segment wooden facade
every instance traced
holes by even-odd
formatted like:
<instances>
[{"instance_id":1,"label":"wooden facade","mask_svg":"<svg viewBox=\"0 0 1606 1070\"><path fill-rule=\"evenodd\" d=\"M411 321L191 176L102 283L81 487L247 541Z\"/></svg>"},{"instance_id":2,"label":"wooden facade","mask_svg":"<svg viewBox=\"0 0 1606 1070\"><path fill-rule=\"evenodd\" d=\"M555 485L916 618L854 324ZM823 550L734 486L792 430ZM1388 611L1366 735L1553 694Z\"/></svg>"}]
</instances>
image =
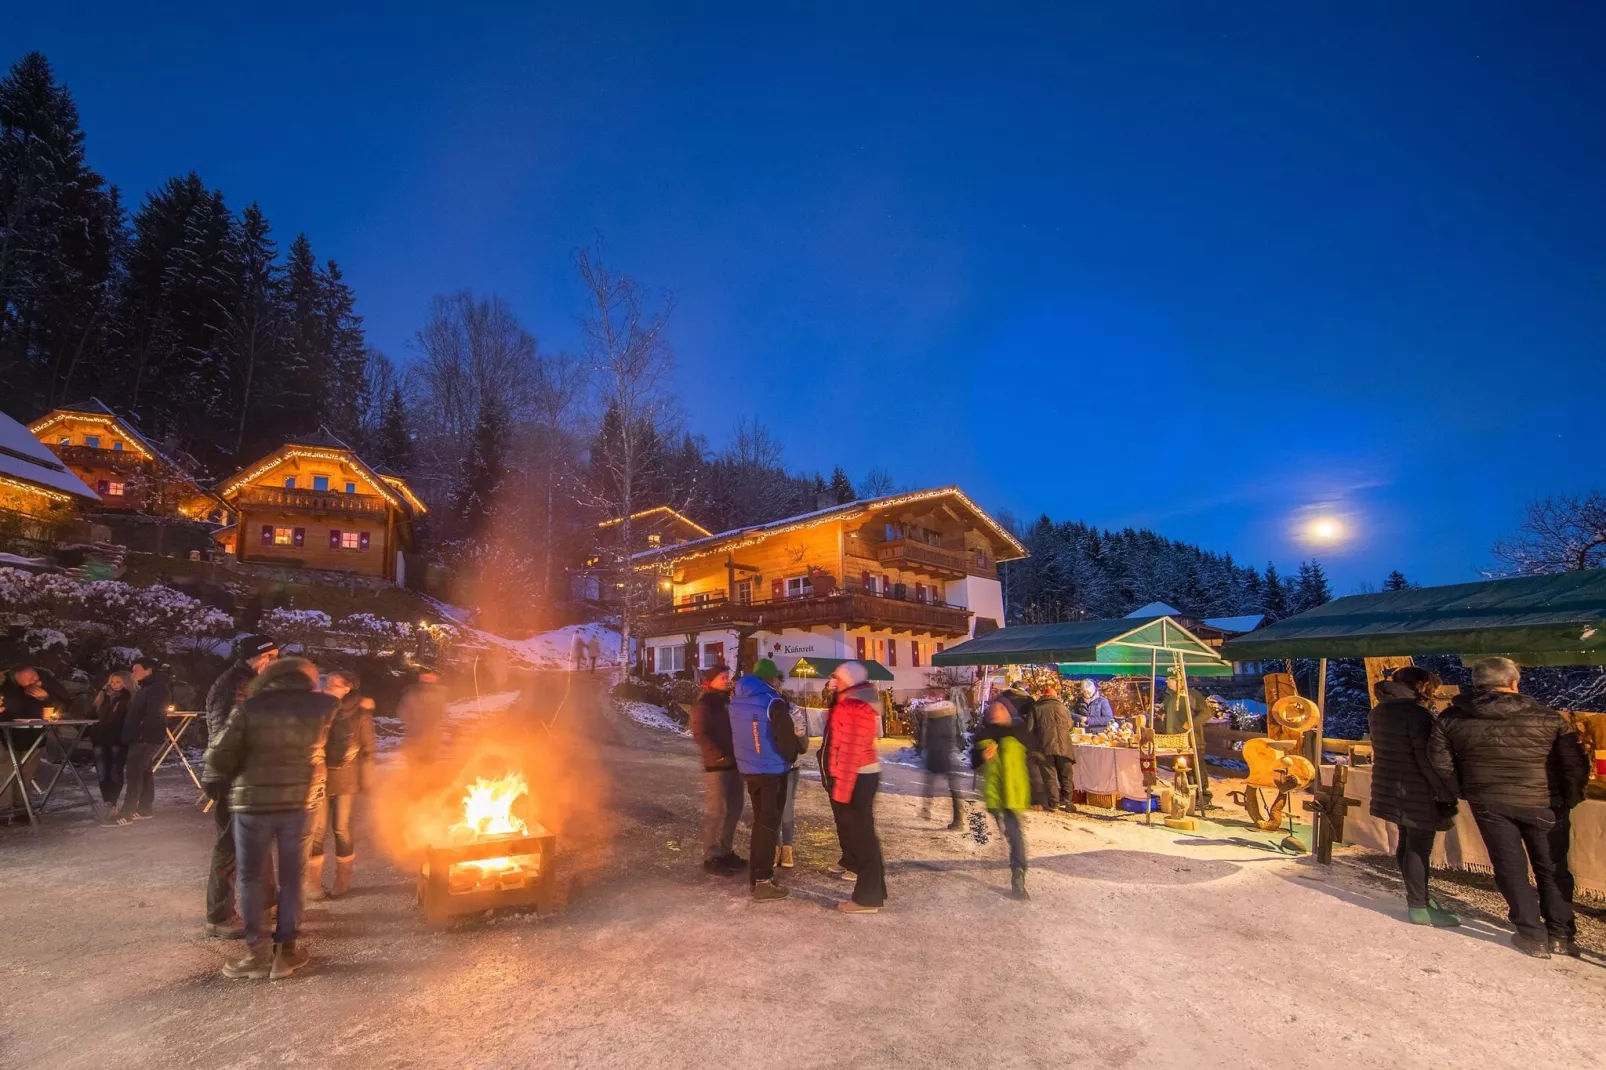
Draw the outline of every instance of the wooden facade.
<instances>
[{"instance_id":1,"label":"wooden facade","mask_svg":"<svg viewBox=\"0 0 1606 1070\"><path fill-rule=\"evenodd\" d=\"M191 466L166 454L138 432L131 422L95 398L53 410L30 425L29 431L87 485L98 493L100 510L223 522L227 519L222 501L203 487Z\"/></svg>"},{"instance_id":2,"label":"wooden facade","mask_svg":"<svg viewBox=\"0 0 1606 1070\"><path fill-rule=\"evenodd\" d=\"M427 510L402 477L370 468L344 443L325 430L287 444L226 480L218 490L239 518L236 526L219 541L241 561L350 573L395 581L400 577L397 555L414 549L414 521Z\"/></svg>"}]
</instances>

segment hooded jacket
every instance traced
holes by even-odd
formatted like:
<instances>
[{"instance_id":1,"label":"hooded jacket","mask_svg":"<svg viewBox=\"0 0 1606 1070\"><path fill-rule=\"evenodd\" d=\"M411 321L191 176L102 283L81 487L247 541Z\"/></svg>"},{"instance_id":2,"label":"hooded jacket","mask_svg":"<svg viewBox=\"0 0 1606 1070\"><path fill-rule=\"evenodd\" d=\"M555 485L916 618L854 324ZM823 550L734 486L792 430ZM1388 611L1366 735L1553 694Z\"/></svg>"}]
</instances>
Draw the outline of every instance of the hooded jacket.
<instances>
[{"instance_id":1,"label":"hooded jacket","mask_svg":"<svg viewBox=\"0 0 1606 1070\"><path fill-rule=\"evenodd\" d=\"M1371 781L1370 814L1408 828L1446 830L1453 824L1455 792L1436 772L1428 755L1434 720L1432 713L1418 701L1416 692L1404 684L1386 681L1377 684L1376 692L1381 702L1369 712L1368 722L1374 753Z\"/></svg>"},{"instance_id":2,"label":"hooded jacket","mask_svg":"<svg viewBox=\"0 0 1606 1070\"><path fill-rule=\"evenodd\" d=\"M991 811L1007 810L1024 811L1031 806L1031 785L1027 759L1031 744L1024 727L1018 724L985 724L976 731L971 753L971 761L982 777L984 806Z\"/></svg>"},{"instance_id":3,"label":"hooded jacket","mask_svg":"<svg viewBox=\"0 0 1606 1070\"><path fill-rule=\"evenodd\" d=\"M749 674L738 680L734 688L729 713L733 751L737 766L744 775L785 774L798 759L799 748L787 701L769 682Z\"/></svg>"},{"instance_id":4,"label":"hooded jacket","mask_svg":"<svg viewBox=\"0 0 1606 1070\"><path fill-rule=\"evenodd\" d=\"M690 730L700 750L705 771L713 772L735 769L736 763L732 741L732 728L730 714L730 693L704 686L690 713Z\"/></svg>"},{"instance_id":5,"label":"hooded jacket","mask_svg":"<svg viewBox=\"0 0 1606 1070\"><path fill-rule=\"evenodd\" d=\"M1075 755L1071 742L1072 722L1069 711L1060 699L1050 696L1036 700L1035 711L1037 751L1048 756L1071 758Z\"/></svg>"},{"instance_id":6,"label":"hooded jacket","mask_svg":"<svg viewBox=\"0 0 1606 1070\"><path fill-rule=\"evenodd\" d=\"M122 742L127 745L142 744L161 744L166 738L166 718L170 697L170 685L165 672L154 671L139 683L129 704L122 731Z\"/></svg>"},{"instance_id":7,"label":"hooded jacket","mask_svg":"<svg viewBox=\"0 0 1606 1070\"><path fill-rule=\"evenodd\" d=\"M1576 806L1582 800L1590 772L1579 738L1560 713L1523 694L1473 688L1457 695L1435 724L1429 746L1432 766L1445 785L1472 804L1498 808L1539 809Z\"/></svg>"},{"instance_id":8,"label":"hooded jacket","mask_svg":"<svg viewBox=\"0 0 1606 1070\"><path fill-rule=\"evenodd\" d=\"M208 691L205 702L205 717L209 738L213 738L221 732L231 713L243 698L244 689L257 674L250 664L243 660L236 660L216 679Z\"/></svg>"},{"instance_id":9,"label":"hooded jacket","mask_svg":"<svg viewBox=\"0 0 1606 1070\"><path fill-rule=\"evenodd\" d=\"M1097 693L1090 699L1086 699L1086 715L1085 726L1090 729L1097 729L1107 727L1114 723L1115 718L1112 705L1102 693Z\"/></svg>"},{"instance_id":10,"label":"hooded jacket","mask_svg":"<svg viewBox=\"0 0 1606 1070\"><path fill-rule=\"evenodd\" d=\"M831 799L843 804L851 802L860 771L878 771L880 767L875 745L880 726L879 714L870 701L876 697L875 687L867 681L839 692L827 716L826 737L821 750L822 771Z\"/></svg>"},{"instance_id":11,"label":"hooded jacket","mask_svg":"<svg viewBox=\"0 0 1606 1070\"><path fill-rule=\"evenodd\" d=\"M206 750L205 764L210 780L230 782L229 805L232 812L252 814L308 810L326 799L325 751L329 729L338 703L333 696L312 690L313 682L298 672L273 680L238 707Z\"/></svg>"},{"instance_id":12,"label":"hooded jacket","mask_svg":"<svg viewBox=\"0 0 1606 1070\"><path fill-rule=\"evenodd\" d=\"M956 771L957 761L962 745L962 734L955 704L948 701L934 702L924 708L921 724L921 751L927 771L935 773L947 773Z\"/></svg>"},{"instance_id":13,"label":"hooded jacket","mask_svg":"<svg viewBox=\"0 0 1606 1070\"><path fill-rule=\"evenodd\" d=\"M331 796L356 795L370 783L377 752L377 742L372 712L364 705L361 693L354 690L338 701L329 731L325 756L327 776L326 793Z\"/></svg>"}]
</instances>

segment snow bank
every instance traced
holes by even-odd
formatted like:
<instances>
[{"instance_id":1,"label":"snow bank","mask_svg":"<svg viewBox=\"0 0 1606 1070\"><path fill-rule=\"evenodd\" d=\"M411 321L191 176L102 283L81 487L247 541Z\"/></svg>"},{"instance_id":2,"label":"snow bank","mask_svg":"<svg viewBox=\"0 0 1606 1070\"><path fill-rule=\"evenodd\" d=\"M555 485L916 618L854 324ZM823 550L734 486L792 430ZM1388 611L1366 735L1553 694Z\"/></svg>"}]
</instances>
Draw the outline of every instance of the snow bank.
<instances>
[{"instance_id":1,"label":"snow bank","mask_svg":"<svg viewBox=\"0 0 1606 1070\"><path fill-rule=\"evenodd\" d=\"M617 706L620 711L644 727L651 729L670 732L682 736L687 732L660 707L648 703L633 701L617 701Z\"/></svg>"},{"instance_id":2,"label":"snow bank","mask_svg":"<svg viewBox=\"0 0 1606 1070\"><path fill-rule=\"evenodd\" d=\"M506 710L514 704L522 694L518 689L467 698L450 703L446 707L448 715L455 720L473 718Z\"/></svg>"},{"instance_id":3,"label":"snow bank","mask_svg":"<svg viewBox=\"0 0 1606 1070\"><path fill-rule=\"evenodd\" d=\"M487 644L501 647L527 666L539 670L569 670L573 667L572 648L576 634L587 644L595 637L600 647L597 663L599 669L617 665L621 643L619 633L599 622L567 626L523 639L510 639L477 629L474 634Z\"/></svg>"}]
</instances>

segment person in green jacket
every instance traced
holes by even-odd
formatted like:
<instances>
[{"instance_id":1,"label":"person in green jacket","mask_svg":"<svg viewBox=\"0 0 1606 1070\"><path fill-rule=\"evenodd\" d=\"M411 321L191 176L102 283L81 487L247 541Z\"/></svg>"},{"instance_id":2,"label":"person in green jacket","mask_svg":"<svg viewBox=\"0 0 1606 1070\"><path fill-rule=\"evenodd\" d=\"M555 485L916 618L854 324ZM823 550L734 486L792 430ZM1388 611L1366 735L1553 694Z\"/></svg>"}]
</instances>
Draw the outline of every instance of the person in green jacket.
<instances>
[{"instance_id":1,"label":"person in green jacket","mask_svg":"<svg viewBox=\"0 0 1606 1070\"><path fill-rule=\"evenodd\" d=\"M1009 846L1013 898L1020 900L1028 899L1025 883L1027 856L1021 816L1031 805L1031 784L1028 760L1031 744L1025 725L1016 722L1008 703L994 702L987 707L985 722L976 732L971 754L972 766L982 776L984 805L1001 827Z\"/></svg>"}]
</instances>

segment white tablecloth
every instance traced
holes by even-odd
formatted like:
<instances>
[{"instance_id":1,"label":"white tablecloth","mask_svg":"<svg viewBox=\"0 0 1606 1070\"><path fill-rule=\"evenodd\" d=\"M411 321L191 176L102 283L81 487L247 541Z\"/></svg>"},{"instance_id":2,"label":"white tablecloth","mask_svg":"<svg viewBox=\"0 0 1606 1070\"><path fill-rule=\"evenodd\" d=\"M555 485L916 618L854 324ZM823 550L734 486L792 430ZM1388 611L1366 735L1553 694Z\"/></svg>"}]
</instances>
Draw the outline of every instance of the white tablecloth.
<instances>
[{"instance_id":1,"label":"white tablecloth","mask_svg":"<svg viewBox=\"0 0 1606 1070\"><path fill-rule=\"evenodd\" d=\"M1590 799L1572 811L1572 844L1569 854L1569 864L1578 889L1597 897L1606 897L1606 801ZM1347 797L1360 800L1360 806L1350 808L1345 821L1345 842L1392 854L1398 843L1396 824L1373 817L1369 812L1372 769L1364 766L1353 767L1348 781ZM1468 806L1463 801L1452 828L1438 837L1431 861L1435 867L1492 872L1487 852ZM1323 770L1324 783L1331 783L1331 768ZM1078 764L1078 787L1081 768Z\"/></svg>"},{"instance_id":2,"label":"white tablecloth","mask_svg":"<svg viewBox=\"0 0 1606 1070\"><path fill-rule=\"evenodd\" d=\"M1126 748L1090 745L1074 745L1075 759L1074 779L1077 790L1111 794L1136 801L1142 801L1148 798L1143 782L1139 751L1135 748Z\"/></svg>"}]
</instances>

